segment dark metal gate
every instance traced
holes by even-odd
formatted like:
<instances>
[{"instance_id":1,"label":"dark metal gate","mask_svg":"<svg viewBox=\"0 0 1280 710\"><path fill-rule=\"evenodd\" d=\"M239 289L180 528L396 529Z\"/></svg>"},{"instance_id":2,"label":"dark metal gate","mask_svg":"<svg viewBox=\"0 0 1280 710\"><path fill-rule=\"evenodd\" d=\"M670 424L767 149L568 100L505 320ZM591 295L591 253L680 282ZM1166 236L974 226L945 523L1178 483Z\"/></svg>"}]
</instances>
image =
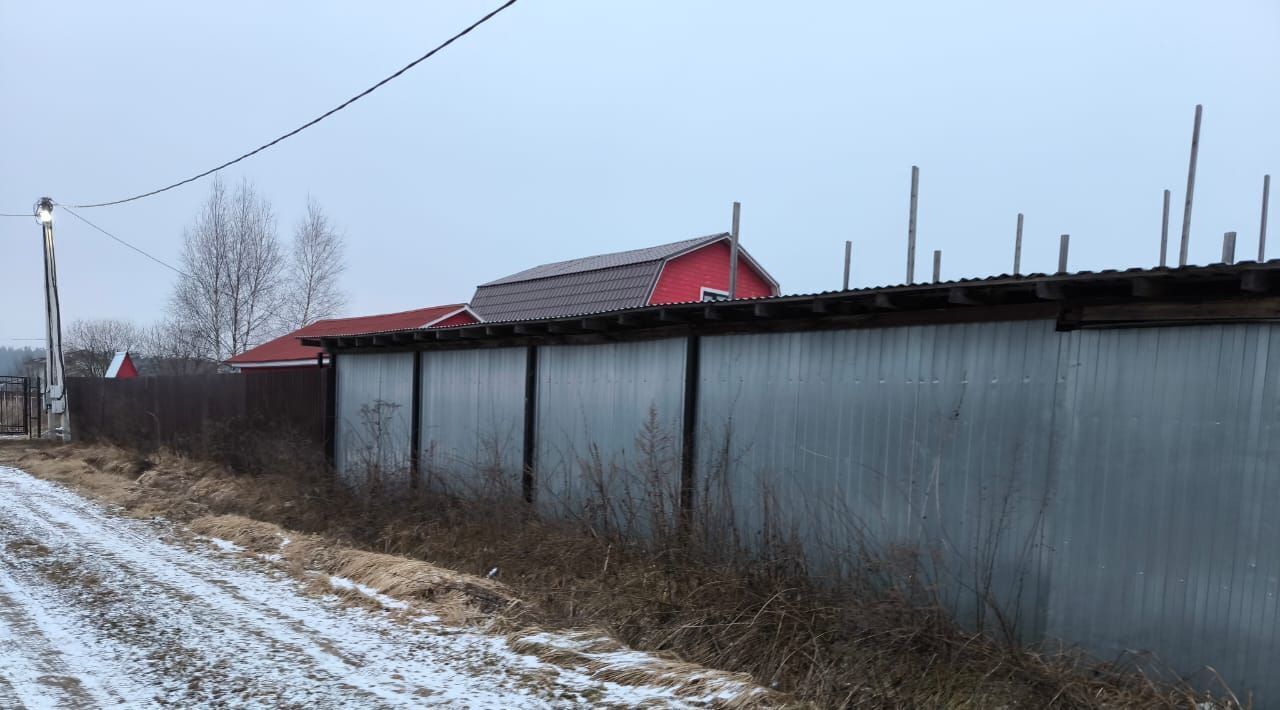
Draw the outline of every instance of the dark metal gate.
<instances>
[{"instance_id":1,"label":"dark metal gate","mask_svg":"<svg viewBox=\"0 0 1280 710\"><path fill-rule=\"evenodd\" d=\"M30 435L32 420L39 417L39 406L36 400L36 389L28 378L16 376L0 376L0 435Z\"/></svg>"}]
</instances>

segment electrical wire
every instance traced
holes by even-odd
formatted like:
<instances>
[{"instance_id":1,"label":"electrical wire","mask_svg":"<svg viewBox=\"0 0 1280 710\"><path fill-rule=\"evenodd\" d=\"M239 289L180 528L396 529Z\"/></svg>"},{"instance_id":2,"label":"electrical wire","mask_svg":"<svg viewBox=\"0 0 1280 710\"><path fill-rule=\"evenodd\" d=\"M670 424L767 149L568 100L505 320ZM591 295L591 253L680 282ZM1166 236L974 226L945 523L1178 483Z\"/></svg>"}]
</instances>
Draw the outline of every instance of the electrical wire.
<instances>
[{"instance_id":1,"label":"electrical wire","mask_svg":"<svg viewBox=\"0 0 1280 710\"><path fill-rule=\"evenodd\" d=\"M28 214L6 213L0 213L0 217L23 217L30 218L35 216L32 214Z\"/></svg>"},{"instance_id":2,"label":"electrical wire","mask_svg":"<svg viewBox=\"0 0 1280 710\"><path fill-rule=\"evenodd\" d=\"M58 206L85 224L124 246L161 265L183 276L189 276L186 272L156 257L142 249L120 238L85 218L66 206L58 204Z\"/></svg>"},{"instance_id":3,"label":"electrical wire","mask_svg":"<svg viewBox=\"0 0 1280 710\"><path fill-rule=\"evenodd\" d=\"M326 119L402 75L410 69L433 56L491 19L514 4L518 0L508 0L503 4L429 51L373 85L326 112L302 125L240 156L193 176L154 190L129 197L110 201L68 205L62 206L84 209L117 205L150 197L195 181L229 167L271 147Z\"/></svg>"},{"instance_id":4,"label":"electrical wire","mask_svg":"<svg viewBox=\"0 0 1280 710\"><path fill-rule=\"evenodd\" d=\"M186 278L191 278L190 274L166 262L125 240L115 235L80 215L65 205L55 203L56 206L66 211L76 218L95 230L126 247L160 265L165 267ZM231 348L227 347L219 334L215 334L215 338L219 347L231 352ZM223 290L216 290L219 295L235 298L235 295Z\"/></svg>"}]
</instances>

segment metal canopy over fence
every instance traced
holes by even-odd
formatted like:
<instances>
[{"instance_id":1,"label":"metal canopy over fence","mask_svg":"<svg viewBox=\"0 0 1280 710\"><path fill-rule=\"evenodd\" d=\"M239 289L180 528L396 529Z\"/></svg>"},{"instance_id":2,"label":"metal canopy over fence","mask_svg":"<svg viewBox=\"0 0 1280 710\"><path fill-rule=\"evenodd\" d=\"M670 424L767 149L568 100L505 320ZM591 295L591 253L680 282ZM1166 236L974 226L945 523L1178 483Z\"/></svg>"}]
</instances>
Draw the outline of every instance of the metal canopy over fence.
<instances>
[{"instance_id":1,"label":"metal canopy over fence","mask_svg":"<svg viewBox=\"0 0 1280 710\"><path fill-rule=\"evenodd\" d=\"M690 515L716 514L743 544L756 545L780 531L798 536L811 563L828 568L854 564L861 544L912 548L939 560L931 581L963 621L988 628L1014 627L1024 640L1057 639L1109 659L1123 653L1149 653L1187 673L1211 665L1236 690L1251 690L1260 703L1280 700L1280 681L1269 668L1280 653L1280 547L1275 546L1280 498L1280 306L1268 295L1268 274L1243 278L1260 290L1226 303L1124 298L1053 302L1052 312L978 306L955 318L931 312L923 322L893 321L898 327L793 320L775 333L767 302L755 332L727 332L661 320L669 308L648 311L646 337L577 335L530 327L521 347L511 331L480 329L478 339L424 337L417 353L338 348L339 411L352 412L388 398L418 409L417 431L400 430L393 445L409 463L410 483L447 480L451 491L481 490L484 475L495 476L549 513L577 515L589 491L624 499L639 472L660 471L666 516L677 499ZM358 460L339 457L345 481L360 483ZM1130 288L1166 295L1183 287L1147 284ZM342 416L338 431L357 432L362 424ZM404 348L408 342L386 337L368 344ZM1212 287L1227 296L1222 269Z\"/></svg>"}]
</instances>

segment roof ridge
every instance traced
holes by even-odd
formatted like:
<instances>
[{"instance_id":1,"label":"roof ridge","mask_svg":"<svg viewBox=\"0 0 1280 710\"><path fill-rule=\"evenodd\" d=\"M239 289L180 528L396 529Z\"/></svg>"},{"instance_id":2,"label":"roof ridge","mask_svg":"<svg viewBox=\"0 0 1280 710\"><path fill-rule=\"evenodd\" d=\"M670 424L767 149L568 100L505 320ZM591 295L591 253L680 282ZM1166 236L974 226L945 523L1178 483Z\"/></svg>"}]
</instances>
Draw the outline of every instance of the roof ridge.
<instances>
[{"instance_id":1,"label":"roof ridge","mask_svg":"<svg viewBox=\"0 0 1280 710\"><path fill-rule=\"evenodd\" d=\"M477 288L507 284L534 281L572 274L603 270L668 259L683 250L701 243L708 244L731 236L725 231L646 247L642 247L540 264L491 281L480 284ZM635 254L642 252L653 252L653 256L632 260L622 260L615 263L608 262L609 258ZM570 267L574 264L582 264L595 261L600 264L575 269Z\"/></svg>"},{"instance_id":2,"label":"roof ridge","mask_svg":"<svg viewBox=\"0 0 1280 710\"><path fill-rule=\"evenodd\" d=\"M411 314L420 311L450 308L457 309L470 305L466 303L453 303L427 306L386 313L380 313L357 316L350 316L319 319L304 327L310 327L322 323L329 323L370 318L386 317Z\"/></svg>"}]
</instances>

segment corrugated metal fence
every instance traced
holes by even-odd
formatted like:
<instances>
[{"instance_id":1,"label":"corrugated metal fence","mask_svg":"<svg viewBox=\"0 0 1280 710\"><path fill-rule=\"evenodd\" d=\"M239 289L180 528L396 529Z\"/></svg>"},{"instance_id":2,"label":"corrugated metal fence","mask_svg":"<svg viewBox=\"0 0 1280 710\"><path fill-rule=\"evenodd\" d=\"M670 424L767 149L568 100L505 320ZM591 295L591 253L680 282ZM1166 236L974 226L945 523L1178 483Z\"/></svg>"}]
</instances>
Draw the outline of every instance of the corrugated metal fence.
<instances>
[{"instance_id":1,"label":"corrugated metal fence","mask_svg":"<svg viewBox=\"0 0 1280 710\"><path fill-rule=\"evenodd\" d=\"M659 508L670 515L679 496L682 441L692 442L694 511L719 510L749 545L781 530L798 535L814 564L837 566L854 561L859 545L916 546L939 555L934 579L962 618L987 625L996 606L1026 639L1062 639L1108 659L1122 652L1150 652L1188 673L1210 664L1235 688L1254 690L1260 702L1280 701L1280 680L1270 669L1280 654L1277 601L1280 590L1280 361L1280 325L1246 324L1057 332L1053 321L1020 321L679 338L598 345L541 346L532 358L524 347L419 353L421 470L461 491L480 487L485 475L512 491L521 487L523 455L533 471L524 491L546 512L599 515L586 501L634 495L636 485L661 490ZM347 354L338 356L339 464L354 481L360 458L346 441L367 437L369 408L384 400L407 412L413 403L414 354ZM399 418L385 443L395 461L410 461L413 436ZM977 592L987 587L997 604Z\"/></svg>"}]
</instances>

